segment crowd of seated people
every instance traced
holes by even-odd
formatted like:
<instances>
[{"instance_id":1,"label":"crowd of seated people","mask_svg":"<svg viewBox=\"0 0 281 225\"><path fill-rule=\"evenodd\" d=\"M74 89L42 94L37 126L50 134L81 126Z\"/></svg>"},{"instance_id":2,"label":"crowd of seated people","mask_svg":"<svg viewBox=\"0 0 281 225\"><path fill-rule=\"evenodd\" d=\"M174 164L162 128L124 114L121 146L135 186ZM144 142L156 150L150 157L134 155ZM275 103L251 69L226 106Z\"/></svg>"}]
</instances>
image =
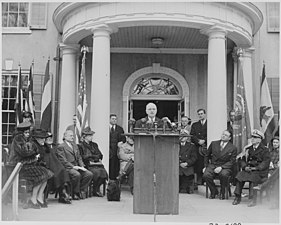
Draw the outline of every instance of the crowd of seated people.
<instances>
[{"instance_id":1,"label":"crowd of seated people","mask_svg":"<svg viewBox=\"0 0 281 225\"><path fill-rule=\"evenodd\" d=\"M241 201L242 192L245 182L249 182L249 207L257 205L257 190L269 183L274 193L279 193L279 183L270 181L276 179L276 173L279 177L279 137L274 137L271 142L270 152L263 144L264 134L258 130L254 130L252 134L251 145L246 148L244 153L236 157L239 151L234 145L232 139L233 135L230 129L223 131L221 138L211 142L207 149L207 125L206 112L203 108L196 111L200 120L193 123L186 115L178 122L177 131L183 135L179 137L179 192L193 194L197 185L202 185L205 181L211 193L209 198L214 199L218 196L221 200L225 199L225 189L230 176L234 176L235 194L233 205L238 205ZM92 185L94 196L103 197L100 191L100 187L109 177L102 163L103 155L97 144L92 141L94 133L89 126L82 130L82 137L79 144L75 143L73 129L67 129L63 136L63 141L60 145L53 144L52 134L32 126L32 114L25 113L25 121L18 125L11 144L9 155L9 163L15 166L18 161L24 164L19 176L26 179L32 189L32 195L23 208L41 208L48 207L48 193L59 193L59 203L71 204L73 200L85 199L89 186ZM119 176L111 175L116 179L127 178L131 193L133 194L134 166L134 137L130 135L119 135L116 153L120 164ZM163 126L167 120L171 127L175 125L168 120L159 119L156 115L158 110L154 103L148 103L146 107L146 117L136 121L135 128L153 128L156 121L158 127ZM215 177L220 180L220 192L218 191L214 181ZM233 166L236 162L240 166L237 174L233 170ZM114 130L113 123L110 130ZM111 170L112 174L117 172ZM275 205L279 205L279 201Z\"/></svg>"}]
</instances>

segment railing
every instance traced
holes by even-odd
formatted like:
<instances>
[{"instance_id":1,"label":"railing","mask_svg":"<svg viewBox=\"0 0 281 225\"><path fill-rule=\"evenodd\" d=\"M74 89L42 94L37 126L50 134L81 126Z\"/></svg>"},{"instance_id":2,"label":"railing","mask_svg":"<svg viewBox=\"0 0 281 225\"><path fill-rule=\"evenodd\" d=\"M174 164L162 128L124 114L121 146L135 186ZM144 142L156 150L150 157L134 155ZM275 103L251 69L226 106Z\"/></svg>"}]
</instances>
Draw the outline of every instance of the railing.
<instances>
[{"instance_id":1,"label":"railing","mask_svg":"<svg viewBox=\"0 0 281 225\"><path fill-rule=\"evenodd\" d=\"M19 173L22 167L22 163L17 163L13 171L9 177L2 190L2 199L3 199L7 196L9 189L10 191L11 186L13 186L12 191L12 212L13 220L17 220L18 218L18 195L19 177Z\"/></svg>"}]
</instances>

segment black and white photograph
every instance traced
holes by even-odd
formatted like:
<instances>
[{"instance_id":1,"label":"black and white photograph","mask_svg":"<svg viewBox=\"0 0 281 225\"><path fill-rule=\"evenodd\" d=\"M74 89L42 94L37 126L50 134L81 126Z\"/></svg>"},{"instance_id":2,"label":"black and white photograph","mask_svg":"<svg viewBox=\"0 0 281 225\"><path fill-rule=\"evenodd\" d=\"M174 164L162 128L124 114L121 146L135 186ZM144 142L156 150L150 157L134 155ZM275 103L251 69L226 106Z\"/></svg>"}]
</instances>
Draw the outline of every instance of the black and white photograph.
<instances>
[{"instance_id":1,"label":"black and white photograph","mask_svg":"<svg viewBox=\"0 0 281 225\"><path fill-rule=\"evenodd\" d=\"M55 223L124 224L186 224L221 225L280 224L279 134L280 114L280 1L171 1L132 0L116 1L24 1L1 1L2 17L1 36L2 106L1 151L2 166L1 224Z\"/></svg>"}]
</instances>

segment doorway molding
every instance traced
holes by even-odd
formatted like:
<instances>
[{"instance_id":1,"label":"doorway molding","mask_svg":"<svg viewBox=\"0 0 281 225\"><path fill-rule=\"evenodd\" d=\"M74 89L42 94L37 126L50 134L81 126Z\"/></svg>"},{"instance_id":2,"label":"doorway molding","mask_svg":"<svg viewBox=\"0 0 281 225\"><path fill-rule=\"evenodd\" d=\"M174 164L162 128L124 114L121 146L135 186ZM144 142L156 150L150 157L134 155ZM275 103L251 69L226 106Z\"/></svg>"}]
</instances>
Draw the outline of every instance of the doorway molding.
<instances>
[{"instance_id":1,"label":"doorway molding","mask_svg":"<svg viewBox=\"0 0 281 225\"><path fill-rule=\"evenodd\" d=\"M153 63L152 66L142 68L134 72L128 77L123 86L123 90L122 94L123 96L122 100L123 110L123 124L122 124L125 131L125 132L128 131L128 115L129 101L131 97L131 91L134 86L136 82L136 81L145 76L151 74L162 74L167 77L174 81L179 89L181 97L181 99L184 99L185 105L185 111L184 109L185 115L189 116L189 107L190 91L189 86L183 75L182 75L176 71L170 68L161 66L160 63ZM165 96L161 96L161 100L165 100ZM167 100L171 99L167 96L166 100ZM157 96L155 96L155 100L157 100ZM142 99L145 99L145 95L144 98ZM160 95L159 98L160 100Z\"/></svg>"}]
</instances>

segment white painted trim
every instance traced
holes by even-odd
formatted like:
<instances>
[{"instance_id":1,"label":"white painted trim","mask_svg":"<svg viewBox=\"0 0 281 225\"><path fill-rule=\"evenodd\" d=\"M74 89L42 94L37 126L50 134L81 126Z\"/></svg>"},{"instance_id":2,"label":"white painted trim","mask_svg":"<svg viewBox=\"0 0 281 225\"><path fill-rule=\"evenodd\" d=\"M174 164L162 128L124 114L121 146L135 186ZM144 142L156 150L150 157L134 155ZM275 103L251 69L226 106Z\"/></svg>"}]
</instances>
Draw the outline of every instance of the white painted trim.
<instances>
[{"instance_id":1,"label":"white painted trim","mask_svg":"<svg viewBox=\"0 0 281 225\"><path fill-rule=\"evenodd\" d=\"M208 49L193 49L175 48L119 48L115 47L117 48L111 48L111 53L143 53L148 54L150 53L155 54L208 54Z\"/></svg>"}]
</instances>

